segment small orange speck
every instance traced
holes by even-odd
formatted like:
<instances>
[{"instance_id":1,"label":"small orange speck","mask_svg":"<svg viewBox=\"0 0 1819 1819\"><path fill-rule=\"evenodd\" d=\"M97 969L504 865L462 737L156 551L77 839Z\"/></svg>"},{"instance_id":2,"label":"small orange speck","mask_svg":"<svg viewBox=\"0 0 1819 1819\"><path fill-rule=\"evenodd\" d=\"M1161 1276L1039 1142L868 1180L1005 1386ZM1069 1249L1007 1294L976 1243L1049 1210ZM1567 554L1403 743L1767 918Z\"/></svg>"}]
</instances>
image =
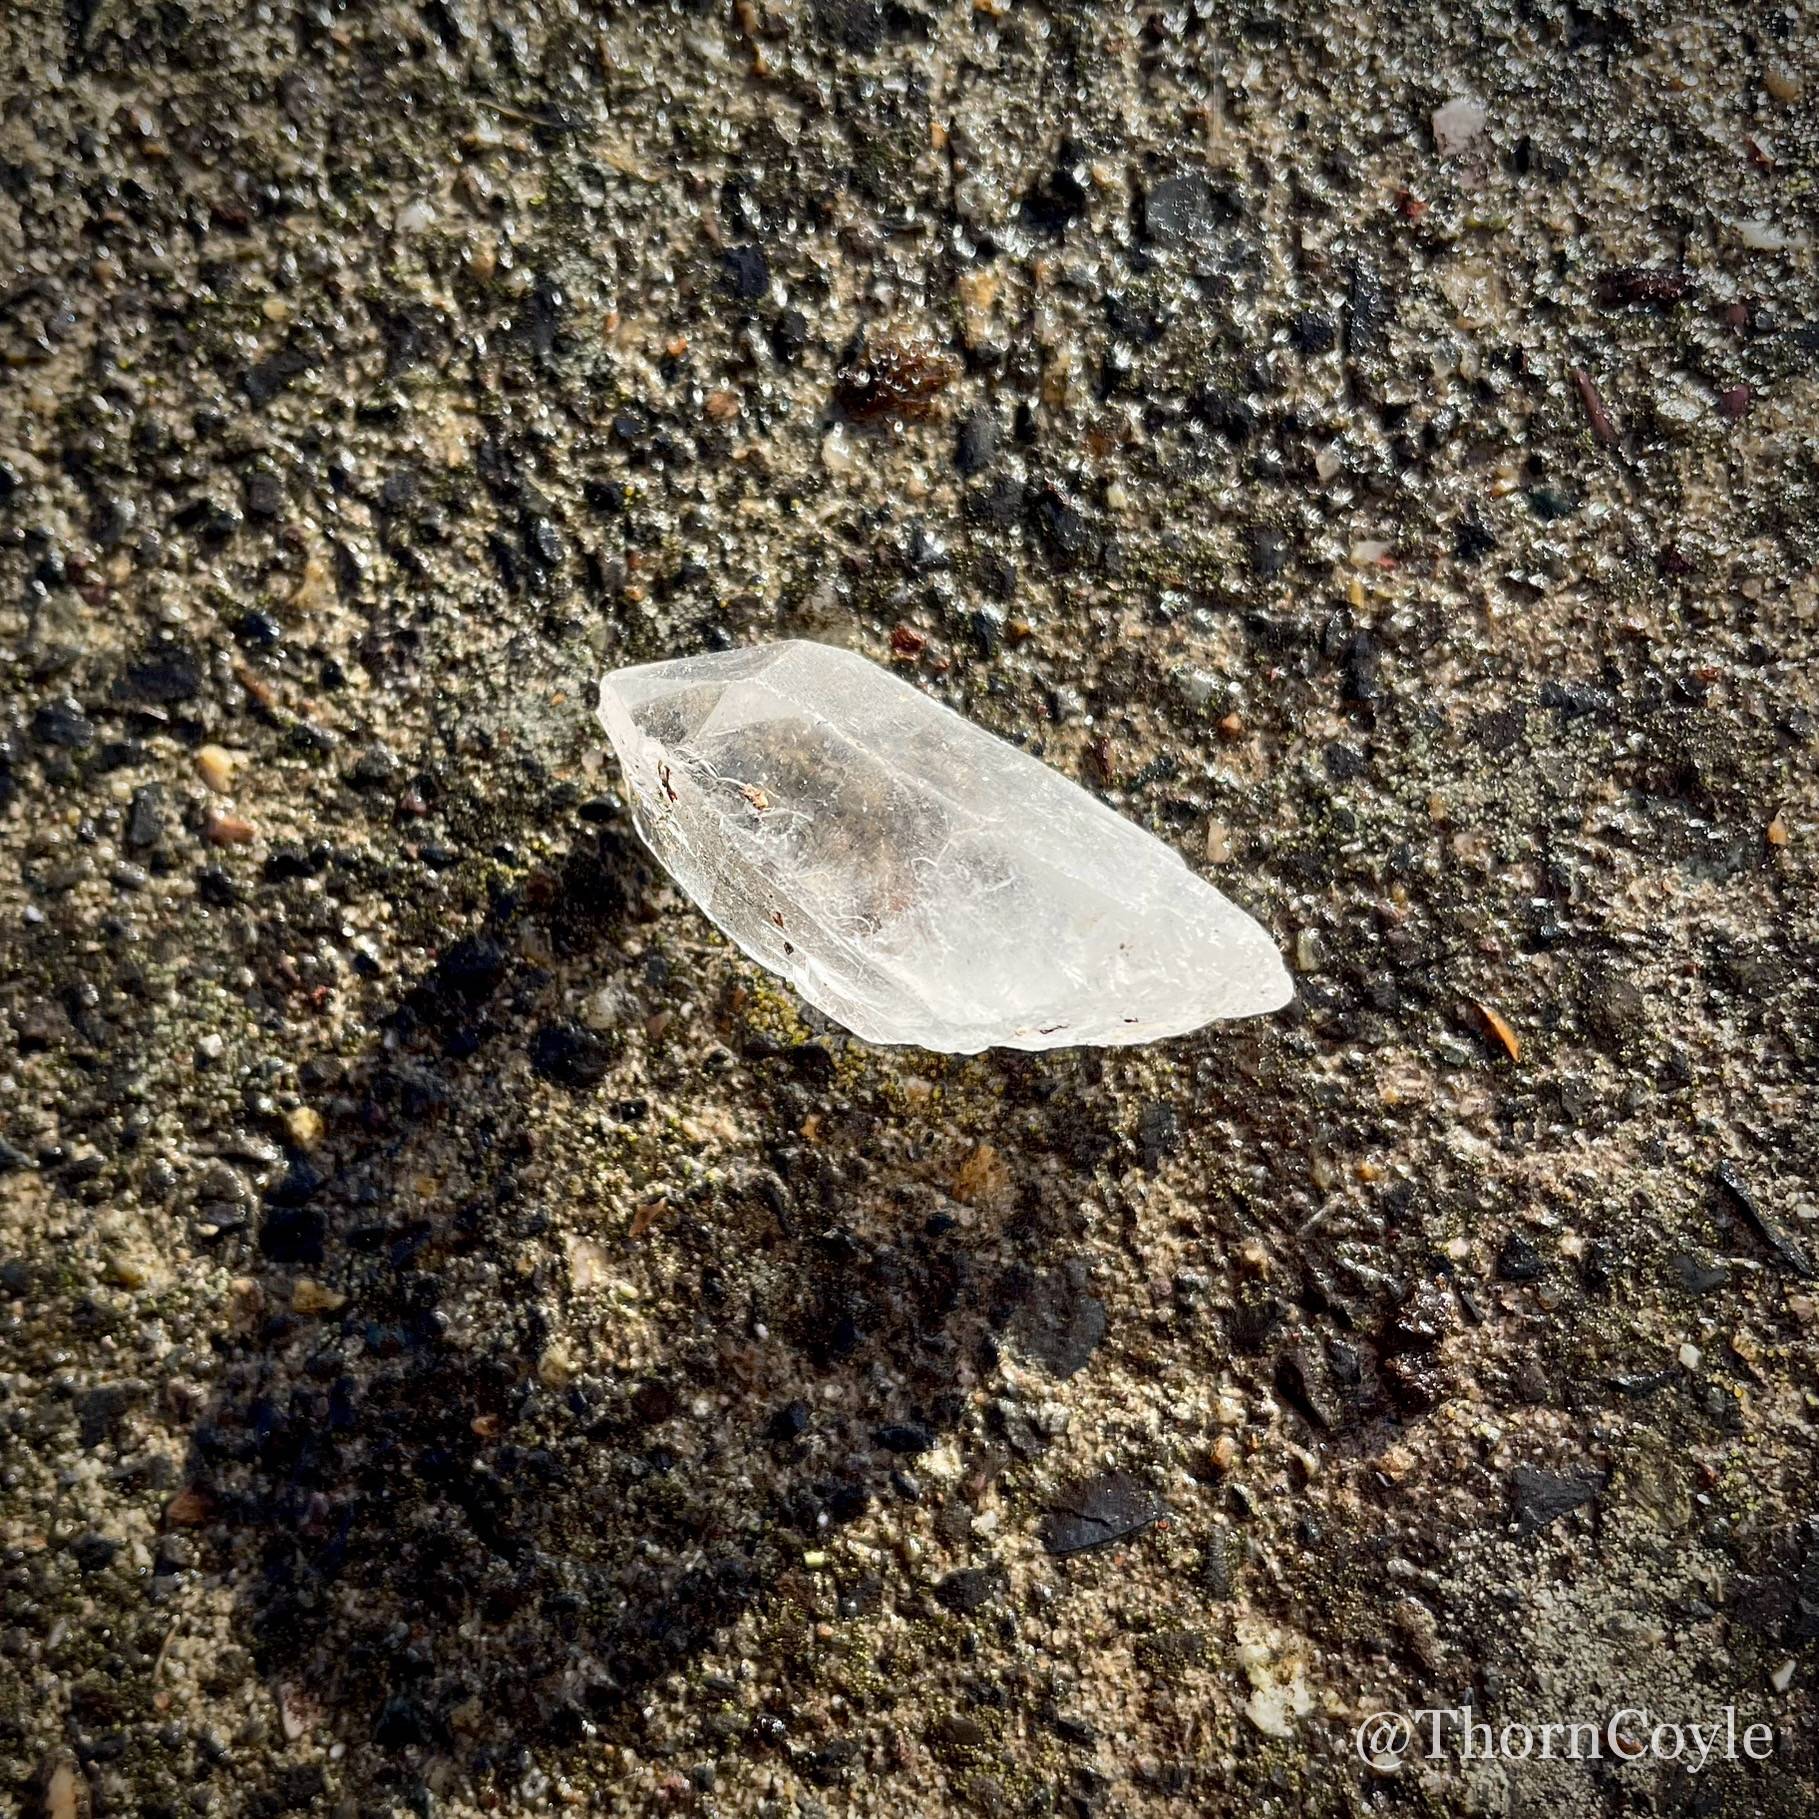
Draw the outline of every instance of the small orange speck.
<instances>
[{"instance_id":1,"label":"small orange speck","mask_svg":"<svg viewBox=\"0 0 1819 1819\"><path fill-rule=\"evenodd\" d=\"M1769 822L1765 831L1766 840L1770 846L1779 848L1786 847L1789 842L1789 830L1781 816L1777 815Z\"/></svg>"},{"instance_id":2,"label":"small orange speck","mask_svg":"<svg viewBox=\"0 0 1819 1819\"><path fill-rule=\"evenodd\" d=\"M1513 1062L1520 1060L1521 1044L1516 1031L1500 1013L1488 1005L1478 1004L1476 1008L1487 1029L1497 1040Z\"/></svg>"}]
</instances>

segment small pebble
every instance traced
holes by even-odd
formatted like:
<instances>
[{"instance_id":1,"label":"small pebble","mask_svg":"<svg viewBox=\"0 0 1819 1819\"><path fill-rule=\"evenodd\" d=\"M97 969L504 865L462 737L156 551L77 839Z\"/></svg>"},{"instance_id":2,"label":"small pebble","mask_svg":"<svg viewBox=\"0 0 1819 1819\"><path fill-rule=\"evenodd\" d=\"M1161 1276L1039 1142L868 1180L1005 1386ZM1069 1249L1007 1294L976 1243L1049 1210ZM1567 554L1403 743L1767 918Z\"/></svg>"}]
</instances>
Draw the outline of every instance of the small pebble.
<instances>
[{"instance_id":1,"label":"small pebble","mask_svg":"<svg viewBox=\"0 0 1819 1819\"><path fill-rule=\"evenodd\" d=\"M335 1313L347 1303L347 1296L343 1293L330 1289L310 1277L301 1277L293 1285L291 1305L293 1312L303 1315Z\"/></svg>"},{"instance_id":2,"label":"small pebble","mask_svg":"<svg viewBox=\"0 0 1819 1819\"><path fill-rule=\"evenodd\" d=\"M1799 101L1803 93L1803 86L1797 75L1785 66L1772 64L1765 68L1763 76L1764 86L1774 100L1789 106Z\"/></svg>"},{"instance_id":3,"label":"small pebble","mask_svg":"<svg viewBox=\"0 0 1819 1819\"><path fill-rule=\"evenodd\" d=\"M1469 148L1484 130L1487 116L1484 104L1467 97L1456 97L1435 111L1431 119L1436 152L1442 157L1453 156Z\"/></svg>"},{"instance_id":4,"label":"small pebble","mask_svg":"<svg viewBox=\"0 0 1819 1819\"><path fill-rule=\"evenodd\" d=\"M301 1150L313 1150L320 1141L323 1133L323 1120L320 1113L310 1106L302 1105L294 1108L285 1115L286 1130L291 1143Z\"/></svg>"},{"instance_id":5,"label":"small pebble","mask_svg":"<svg viewBox=\"0 0 1819 1819\"><path fill-rule=\"evenodd\" d=\"M200 747L195 756L195 768L208 788L217 793L226 793L230 787L236 763L234 755L220 745L211 743Z\"/></svg>"}]
</instances>

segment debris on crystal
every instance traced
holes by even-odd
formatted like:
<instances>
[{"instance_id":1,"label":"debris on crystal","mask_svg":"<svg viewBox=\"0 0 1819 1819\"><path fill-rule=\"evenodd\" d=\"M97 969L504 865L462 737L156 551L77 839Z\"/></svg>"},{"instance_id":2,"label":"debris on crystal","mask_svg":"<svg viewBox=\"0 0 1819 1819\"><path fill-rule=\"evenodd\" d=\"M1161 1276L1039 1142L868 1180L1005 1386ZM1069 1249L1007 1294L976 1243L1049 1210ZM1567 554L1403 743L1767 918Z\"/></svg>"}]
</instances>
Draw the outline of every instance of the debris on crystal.
<instances>
[{"instance_id":1,"label":"debris on crystal","mask_svg":"<svg viewBox=\"0 0 1819 1819\"><path fill-rule=\"evenodd\" d=\"M791 641L626 668L603 678L598 713L621 765L639 833L686 892L745 953L788 980L812 1004L866 1041L952 1052L1144 1043L1225 1019L1274 1011L1294 995L1273 941L1254 920L1193 873L1177 853L1063 776L857 654L828 645Z\"/></svg>"}]
</instances>

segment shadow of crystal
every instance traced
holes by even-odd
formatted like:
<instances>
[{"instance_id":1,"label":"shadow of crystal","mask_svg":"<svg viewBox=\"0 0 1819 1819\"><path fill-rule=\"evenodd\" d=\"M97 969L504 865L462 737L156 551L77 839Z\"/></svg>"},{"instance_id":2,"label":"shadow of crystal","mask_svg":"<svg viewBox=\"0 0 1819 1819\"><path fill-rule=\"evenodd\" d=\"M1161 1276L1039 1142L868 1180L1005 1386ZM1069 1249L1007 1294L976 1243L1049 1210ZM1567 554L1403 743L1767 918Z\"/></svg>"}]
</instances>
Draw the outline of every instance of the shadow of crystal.
<instances>
[{"instance_id":1,"label":"shadow of crystal","mask_svg":"<svg viewBox=\"0 0 1819 1819\"><path fill-rule=\"evenodd\" d=\"M258 1232L223 1236L224 1262L248 1279L246 1324L218 1337L217 1395L193 1432L183 1509L233 1593L240 1638L286 1721L314 1723L346 1749L331 1781L356 1798L419 1799L425 1787L521 1780L590 1737L638 1741L642 1693L681 1668L742 1612L796 1611L802 1554L879 1500L917 1495L915 1453L958 1424L1032 1275L987 1261L1011 1227L1021 1254L1053 1254L1057 1213L1031 1201L963 1226L853 1148L837 1155L801 1140L804 1113L834 1090L829 1046L749 1038L750 1108L766 1165L701 1191L665 1231L685 1306L653 1323L654 1353L632 1381L591 1368L560 1264L561 1202L592 1190L584 1172L540 1154L529 1100L500 1066L515 1050L531 1059L534 1093L558 1098L564 1124L638 1115L613 1097L618 1058L601 1039L550 1014L598 972L653 880L630 829L615 823L589 837L544 888L506 899L408 988L337 1084L344 1109L320 1155L295 1154L268 1191ZM1118 1139L1094 1105L1097 1059L1003 1057L1004 1109L1056 1098L1081 1192ZM729 1744L721 1697L703 1698L701 1753L762 1746L796 1759L804 1746L770 1726ZM841 1568L826 1579L835 1620L860 1616L877 1602L877 1581ZM732 1382L735 1413L702 1426L689 1404ZM758 1326L784 1342L765 1351L745 1338ZM579 1354L566 1374L548 1362L563 1347ZM685 1106L688 1078L663 1082Z\"/></svg>"}]
</instances>

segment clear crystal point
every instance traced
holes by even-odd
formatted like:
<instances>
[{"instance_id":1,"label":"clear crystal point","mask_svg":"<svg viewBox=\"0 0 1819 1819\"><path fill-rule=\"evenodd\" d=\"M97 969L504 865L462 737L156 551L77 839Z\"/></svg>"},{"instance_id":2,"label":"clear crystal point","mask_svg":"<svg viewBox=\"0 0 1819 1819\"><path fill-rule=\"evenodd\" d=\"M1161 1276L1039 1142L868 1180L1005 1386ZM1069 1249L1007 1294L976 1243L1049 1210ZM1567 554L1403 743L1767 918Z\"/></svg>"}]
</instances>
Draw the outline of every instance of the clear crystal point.
<instances>
[{"instance_id":1,"label":"clear crystal point","mask_svg":"<svg viewBox=\"0 0 1819 1819\"><path fill-rule=\"evenodd\" d=\"M790 981L807 1000L865 1040L952 1052L1139 1043L1185 1032L1212 1020L1275 1011L1294 995L1289 976L1268 934L1189 869L1177 853L1054 771L853 652L793 641L625 668L602 679L599 715L621 765L640 834L687 893L744 952Z\"/></svg>"}]
</instances>

